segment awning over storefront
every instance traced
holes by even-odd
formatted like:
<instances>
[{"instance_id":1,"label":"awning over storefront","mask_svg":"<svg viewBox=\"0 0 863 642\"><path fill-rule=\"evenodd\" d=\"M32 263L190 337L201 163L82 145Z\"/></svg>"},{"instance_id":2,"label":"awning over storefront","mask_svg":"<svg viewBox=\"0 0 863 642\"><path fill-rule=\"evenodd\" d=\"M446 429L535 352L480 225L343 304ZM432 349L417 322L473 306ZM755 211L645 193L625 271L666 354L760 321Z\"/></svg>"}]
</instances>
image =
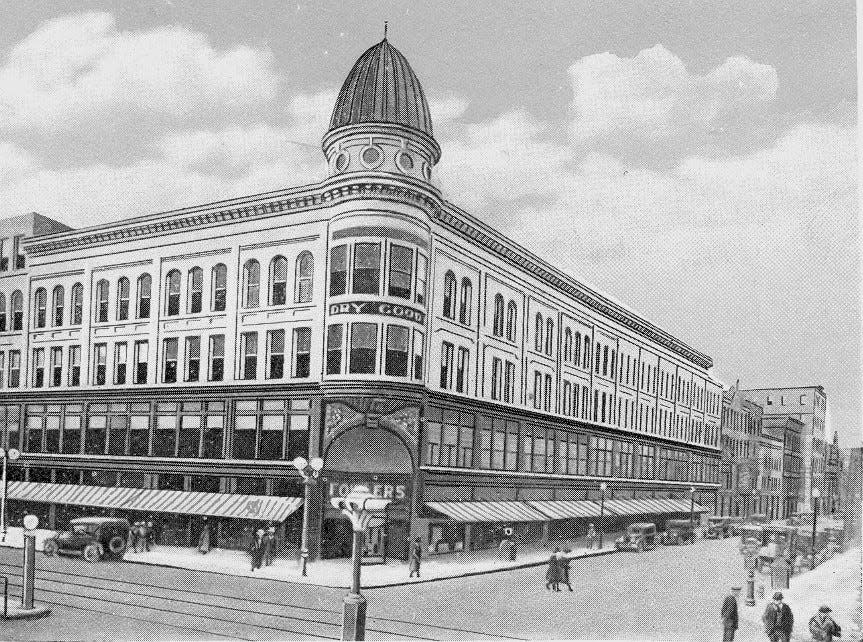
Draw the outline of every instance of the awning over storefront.
<instances>
[{"instance_id":1,"label":"awning over storefront","mask_svg":"<svg viewBox=\"0 0 863 642\"><path fill-rule=\"evenodd\" d=\"M541 512L551 519L590 518L600 516L600 507L598 503L591 501L559 500L554 501L548 500L537 500L526 502Z\"/></svg>"},{"instance_id":2,"label":"awning over storefront","mask_svg":"<svg viewBox=\"0 0 863 642\"><path fill-rule=\"evenodd\" d=\"M690 509L690 502L686 500L664 499L649 499L605 500L605 509L619 515L637 515L679 513L688 513ZM707 512L709 510L695 502L693 513Z\"/></svg>"},{"instance_id":3,"label":"awning over storefront","mask_svg":"<svg viewBox=\"0 0 863 642\"><path fill-rule=\"evenodd\" d=\"M170 513L259 520L280 522L299 508L303 502L301 498L147 489L87 486L17 481L9 484L8 498L16 500L151 512Z\"/></svg>"},{"instance_id":4,"label":"awning over storefront","mask_svg":"<svg viewBox=\"0 0 863 642\"><path fill-rule=\"evenodd\" d=\"M461 522L514 522L545 521L549 519L544 514L533 508L527 502L509 501L471 501L469 502L426 502L426 506L447 516L454 520Z\"/></svg>"}]
</instances>

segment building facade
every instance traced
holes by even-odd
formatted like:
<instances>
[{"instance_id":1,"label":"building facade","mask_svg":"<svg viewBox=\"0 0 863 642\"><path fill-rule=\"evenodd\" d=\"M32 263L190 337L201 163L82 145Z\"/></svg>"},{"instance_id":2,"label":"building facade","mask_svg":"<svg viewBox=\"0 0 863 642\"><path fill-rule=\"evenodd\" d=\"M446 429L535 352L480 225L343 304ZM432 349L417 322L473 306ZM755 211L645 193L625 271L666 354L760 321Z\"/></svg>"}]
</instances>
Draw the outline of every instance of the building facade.
<instances>
[{"instance_id":1,"label":"building facade","mask_svg":"<svg viewBox=\"0 0 863 642\"><path fill-rule=\"evenodd\" d=\"M800 510L802 500L801 489L801 478L802 462L801 451L803 423L791 417L764 417L763 422L764 428L782 437L782 471L781 494L782 502L780 518L785 518Z\"/></svg>"},{"instance_id":2,"label":"building facade","mask_svg":"<svg viewBox=\"0 0 863 642\"><path fill-rule=\"evenodd\" d=\"M843 482L840 492L840 503L845 524L845 537L855 545L859 546L861 541L861 532L863 532L863 522L861 522L861 512L863 508L863 448L859 447L845 449L842 458L844 469L842 477Z\"/></svg>"},{"instance_id":3,"label":"building facade","mask_svg":"<svg viewBox=\"0 0 863 642\"><path fill-rule=\"evenodd\" d=\"M759 444L762 430L762 410L760 406L747 399L740 390L738 382L723 393L723 405L721 421L721 480L719 514L727 516L748 516L762 511L758 493L760 485Z\"/></svg>"},{"instance_id":4,"label":"building facade","mask_svg":"<svg viewBox=\"0 0 863 642\"><path fill-rule=\"evenodd\" d=\"M825 485L825 511L829 514L840 512L841 508L841 494L840 487L842 469L841 452L838 441L838 432L834 431L833 440L826 444Z\"/></svg>"},{"instance_id":5,"label":"building facade","mask_svg":"<svg viewBox=\"0 0 863 642\"><path fill-rule=\"evenodd\" d=\"M362 54L343 85L322 144L330 175L320 183L72 230L33 233L19 243L27 260L0 275L0 293L21 303L16 322L0 334L0 358L18 352L16 378L6 366L0 409L4 444L24 451L15 473L17 510L37 510L53 524L90 509L154 515L164 542L191 543L205 515L218 519L217 545L239 546L256 521L278 521L285 541L297 540L301 483L291 462L296 456L324 458L322 477L310 494L310 542L313 556L349 555L350 527L328 500L360 484L391 500L386 524L367 533L367 553L405 557L410 539L419 536L432 553L492 545L502 524L515 525L526 539L582 525L599 514L600 484L605 483L606 512L621 520L688 513L692 496L699 510L715 510L719 477L721 386L710 376L711 358L553 267L444 198L431 180L440 155L422 87L404 57L386 39Z\"/></svg>"},{"instance_id":6,"label":"building facade","mask_svg":"<svg viewBox=\"0 0 863 642\"><path fill-rule=\"evenodd\" d=\"M758 444L758 493L760 500L760 510L772 520L781 519L787 517L783 512L785 494L783 488L784 438L784 428L770 422L762 420L762 429Z\"/></svg>"}]
</instances>

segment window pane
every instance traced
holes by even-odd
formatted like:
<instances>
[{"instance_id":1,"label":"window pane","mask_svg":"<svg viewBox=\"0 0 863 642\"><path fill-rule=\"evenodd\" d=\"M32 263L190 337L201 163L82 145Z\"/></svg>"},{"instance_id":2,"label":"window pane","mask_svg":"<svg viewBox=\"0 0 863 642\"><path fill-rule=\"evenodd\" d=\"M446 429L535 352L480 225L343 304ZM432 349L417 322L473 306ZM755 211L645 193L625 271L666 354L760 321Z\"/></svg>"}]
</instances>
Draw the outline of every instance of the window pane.
<instances>
[{"instance_id":1,"label":"window pane","mask_svg":"<svg viewBox=\"0 0 863 642\"><path fill-rule=\"evenodd\" d=\"M411 299L412 266L413 264L413 251L409 248L398 245L391 245L390 250L389 281L388 295L407 299Z\"/></svg>"},{"instance_id":2,"label":"window pane","mask_svg":"<svg viewBox=\"0 0 863 642\"><path fill-rule=\"evenodd\" d=\"M387 345L385 359L385 374L391 376L407 376L408 372L408 345L409 329L403 326L391 325L387 327Z\"/></svg>"},{"instance_id":3,"label":"window pane","mask_svg":"<svg viewBox=\"0 0 863 642\"><path fill-rule=\"evenodd\" d=\"M373 374L376 370L377 325L368 323L354 323L351 327L350 373Z\"/></svg>"},{"instance_id":4,"label":"window pane","mask_svg":"<svg viewBox=\"0 0 863 642\"><path fill-rule=\"evenodd\" d=\"M355 248L353 278L353 292L363 294L379 294L380 266L380 243L356 243Z\"/></svg>"},{"instance_id":5,"label":"window pane","mask_svg":"<svg viewBox=\"0 0 863 642\"><path fill-rule=\"evenodd\" d=\"M332 248L330 256L330 276L329 295L333 296L345 294L347 286L347 246L343 245Z\"/></svg>"}]
</instances>

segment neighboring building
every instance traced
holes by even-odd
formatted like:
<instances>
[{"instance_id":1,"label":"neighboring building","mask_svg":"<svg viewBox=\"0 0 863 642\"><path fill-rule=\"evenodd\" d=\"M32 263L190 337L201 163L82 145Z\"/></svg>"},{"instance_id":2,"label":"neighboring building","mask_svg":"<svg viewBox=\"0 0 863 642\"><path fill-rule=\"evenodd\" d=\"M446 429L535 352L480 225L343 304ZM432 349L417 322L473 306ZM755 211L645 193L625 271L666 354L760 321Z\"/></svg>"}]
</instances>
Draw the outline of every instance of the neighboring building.
<instances>
[{"instance_id":1,"label":"neighboring building","mask_svg":"<svg viewBox=\"0 0 863 642\"><path fill-rule=\"evenodd\" d=\"M784 428L762 418L762 428L758 444L758 492L760 507L759 511L765 514L772 520L784 518L783 511L784 504L783 477L784 442Z\"/></svg>"},{"instance_id":2,"label":"neighboring building","mask_svg":"<svg viewBox=\"0 0 863 642\"><path fill-rule=\"evenodd\" d=\"M538 258L502 234L442 198L430 178L440 156L423 90L405 58L385 40L362 54L341 89L323 145L330 177L315 184L24 239L26 267L0 274L0 293L22 292L21 326L0 333L0 358L16 350L21 360L13 380L7 367L0 415L5 445L23 449L11 489L16 511L36 510L52 525L78 513L108 509L133 516L155 514L161 542L192 543L206 514L218 522L213 536L219 546L241 546L254 524L273 519L290 543L298 538L302 486L291 459L323 457L321 481L310 494L311 555L337 556L350 554L351 526L328 501L360 482L393 501L385 525L369 531L366 552L405 557L410 539L420 537L432 552L493 545L501 524L515 524L527 539L554 528L581 528L599 514L600 483L608 483L605 510L623 520L689 514L690 487L702 508L716 510L722 389L710 376L711 358ZM685 312L708 316L709 308Z\"/></svg>"},{"instance_id":3,"label":"neighboring building","mask_svg":"<svg viewBox=\"0 0 863 642\"><path fill-rule=\"evenodd\" d=\"M759 496L759 441L762 429L762 408L746 398L740 390L738 382L723 394L723 404L721 426L722 437L721 480L719 513L728 516L745 516L761 512L761 504Z\"/></svg>"},{"instance_id":4,"label":"neighboring building","mask_svg":"<svg viewBox=\"0 0 863 642\"><path fill-rule=\"evenodd\" d=\"M861 530L863 526L861 519L861 508L863 508L863 447L845 449L843 458L844 472L842 478L844 482L840 490L840 502L845 523L845 535L859 546L861 539Z\"/></svg>"},{"instance_id":5,"label":"neighboring building","mask_svg":"<svg viewBox=\"0 0 863 642\"><path fill-rule=\"evenodd\" d=\"M827 448L825 472L825 512L831 514L840 511L841 507L840 476L842 467L841 454L838 442L838 432L834 430L834 434L832 442L827 443Z\"/></svg>"},{"instance_id":6,"label":"neighboring building","mask_svg":"<svg viewBox=\"0 0 863 642\"><path fill-rule=\"evenodd\" d=\"M801 472L802 468L801 449L802 440L801 435L803 424L795 418L774 416L775 417L764 417L763 422L764 428L782 436L783 451L781 492L782 502L780 518L784 518L800 510L801 500Z\"/></svg>"},{"instance_id":7,"label":"neighboring building","mask_svg":"<svg viewBox=\"0 0 863 642\"><path fill-rule=\"evenodd\" d=\"M827 406L827 396L822 386L801 386L795 387L751 389L743 391L746 396L763 407L764 416L793 417L803 422L802 467L802 477L803 505L800 510L812 510L812 488L817 487L820 493L819 510L824 510L827 491L825 480L827 453L827 444L825 440L825 430Z\"/></svg>"}]
</instances>

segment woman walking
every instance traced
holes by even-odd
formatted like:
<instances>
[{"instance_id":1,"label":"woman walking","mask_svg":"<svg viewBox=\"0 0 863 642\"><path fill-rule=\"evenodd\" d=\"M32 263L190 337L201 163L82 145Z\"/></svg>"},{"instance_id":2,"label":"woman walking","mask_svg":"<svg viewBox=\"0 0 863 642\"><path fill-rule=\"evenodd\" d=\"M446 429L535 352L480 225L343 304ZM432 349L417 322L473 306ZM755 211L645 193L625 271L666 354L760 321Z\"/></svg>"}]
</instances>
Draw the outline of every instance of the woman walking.
<instances>
[{"instance_id":1,"label":"woman walking","mask_svg":"<svg viewBox=\"0 0 863 642\"><path fill-rule=\"evenodd\" d=\"M422 553L421 539L418 536L415 540L410 552L409 561L409 577L413 577L415 572L418 579L420 576L420 572Z\"/></svg>"},{"instance_id":2,"label":"woman walking","mask_svg":"<svg viewBox=\"0 0 863 642\"><path fill-rule=\"evenodd\" d=\"M560 581L565 584L571 593L574 589L571 587L569 575L571 558L569 557L570 549L566 548L563 552L558 554L558 560L560 571Z\"/></svg>"},{"instance_id":3,"label":"woman walking","mask_svg":"<svg viewBox=\"0 0 863 642\"><path fill-rule=\"evenodd\" d=\"M549 559L546 577L546 589L556 591L560 590L558 585L560 581L560 567L558 553L560 553L560 548L555 548L553 553Z\"/></svg>"},{"instance_id":4,"label":"woman walking","mask_svg":"<svg viewBox=\"0 0 863 642\"><path fill-rule=\"evenodd\" d=\"M211 550L211 534L210 525L205 517L204 525L198 540L198 551L205 555Z\"/></svg>"},{"instance_id":5,"label":"woman walking","mask_svg":"<svg viewBox=\"0 0 863 642\"><path fill-rule=\"evenodd\" d=\"M586 535L587 543L587 547L589 550L593 549L595 542L597 538L597 534L593 523L590 523Z\"/></svg>"}]
</instances>

